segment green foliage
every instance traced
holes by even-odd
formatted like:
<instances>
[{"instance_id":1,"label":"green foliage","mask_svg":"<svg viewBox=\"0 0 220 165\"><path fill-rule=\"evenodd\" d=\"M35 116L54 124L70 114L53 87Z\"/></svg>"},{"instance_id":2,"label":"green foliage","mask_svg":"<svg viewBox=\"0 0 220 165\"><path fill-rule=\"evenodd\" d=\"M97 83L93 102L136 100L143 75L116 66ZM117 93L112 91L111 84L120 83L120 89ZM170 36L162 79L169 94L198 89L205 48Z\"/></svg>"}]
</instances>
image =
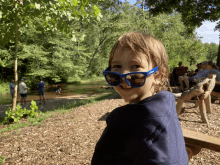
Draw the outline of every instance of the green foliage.
<instances>
[{"instance_id":1,"label":"green foliage","mask_svg":"<svg viewBox=\"0 0 220 165\"><path fill-rule=\"evenodd\" d=\"M219 20L220 16L219 9L220 11L220 1L206 0L193 1L189 0L178 1L174 1L166 0L168 1L160 0L156 0L158 1L153 0L149 0L145 2L147 6L150 7L150 11L153 15L157 15L164 12L169 14L173 13L174 10L181 14L183 23L187 26L188 31L192 33L194 31L195 27L201 26L203 21L207 20L211 21L215 21Z\"/></svg>"},{"instance_id":2,"label":"green foliage","mask_svg":"<svg viewBox=\"0 0 220 165\"><path fill-rule=\"evenodd\" d=\"M30 21L31 22L37 25L39 19L41 21L45 31L54 31L59 30L67 33L72 36L71 32L70 34L69 24L73 21L83 20L88 21L92 18L99 19L99 9L96 5L98 0L58 0L60 1L54 0L49 1L47 0L38 1L40 0L27 0L23 1L19 0L16 1L12 0L5 1L0 1L0 20L1 24L0 31L0 44L6 44L11 41L14 41L16 34L16 25L14 20L16 20L19 28L18 33L19 36L25 32L20 28L29 26Z\"/></svg>"},{"instance_id":3,"label":"green foliage","mask_svg":"<svg viewBox=\"0 0 220 165\"><path fill-rule=\"evenodd\" d=\"M142 10L138 8L137 9L133 8L135 9L130 9L131 15L127 15L124 19L125 22L125 18L130 19L131 24L126 27L132 27L133 31L140 31L153 34L156 37L160 39L163 43L168 53L169 59L169 64L170 70L178 65L178 62L181 61L186 65L192 67L198 63L202 61L206 60L207 53L204 46L201 41L197 39L196 34L189 34L186 27L181 20L181 15L177 13L169 14L161 14L153 17L149 17L149 14L146 10L143 17Z\"/></svg>"},{"instance_id":4,"label":"green foliage","mask_svg":"<svg viewBox=\"0 0 220 165\"><path fill-rule=\"evenodd\" d=\"M205 43L204 45L207 51L207 59L212 61L216 61L217 60L218 52L219 45L218 45L214 43L209 43L211 44Z\"/></svg>"},{"instance_id":5,"label":"green foliage","mask_svg":"<svg viewBox=\"0 0 220 165\"><path fill-rule=\"evenodd\" d=\"M3 160L6 158L4 156L0 156L0 164L3 164Z\"/></svg>"},{"instance_id":6,"label":"green foliage","mask_svg":"<svg viewBox=\"0 0 220 165\"><path fill-rule=\"evenodd\" d=\"M195 31L189 35L188 28L182 21L182 14L172 11L172 14L163 13L158 15L149 16L149 12L134 6L129 5L129 3L118 3L118 0L102 0L98 1L94 0L86 1L79 0L75 1L58 1L50 1L51 3L44 1L35 1L25 1L23 6L19 5L17 10L31 14L29 15L21 14L22 18L19 17L20 21L19 29L18 58L18 80L25 76L27 86L35 90L41 76L45 82L52 83L64 83L70 81L79 81L83 79L100 77L108 64L109 53L113 45L121 34L132 31L138 31L151 33L162 41L166 48L169 56L169 60L170 70L178 65L178 61L183 61L184 65L194 67L198 63L208 59L217 60L214 57L216 46L205 46L197 37ZM9 80L13 78L14 74L14 55L15 45L14 38L6 42L0 41L0 75L0 79L4 79ZM0 28L7 28L5 20L7 19L10 24L14 23L4 16L4 20L0 18L2 25ZM71 8L78 9L71 13L72 19L68 14ZM101 10L98 17L96 11L97 7ZM0 8L0 11L5 13L9 12ZM80 10L83 5L88 7ZM12 4L9 8L13 8L15 4ZM56 25L57 22L63 25ZM43 12L48 10L48 14ZM83 15L83 9L86 14ZM94 14L89 15L91 12ZM0 5L4 3L0 2ZM56 16L60 17L54 18Z\"/></svg>"},{"instance_id":7,"label":"green foliage","mask_svg":"<svg viewBox=\"0 0 220 165\"><path fill-rule=\"evenodd\" d=\"M0 95L3 94L10 93L10 88L9 87L10 83L9 82L5 83L7 82L1 82L0 80Z\"/></svg>"},{"instance_id":8,"label":"green foliage","mask_svg":"<svg viewBox=\"0 0 220 165\"><path fill-rule=\"evenodd\" d=\"M17 122L23 117L30 117L35 118L37 117L37 113L38 107L36 104L36 102L32 100L31 103L30 110L28 110L25 108L22 109L21 105L19 104L16 105L16 110L14 111L10 106L5 113L7 115L5 115L3 123L6 124L10 122L10 121Z\"/></svg>"}]
</instances>

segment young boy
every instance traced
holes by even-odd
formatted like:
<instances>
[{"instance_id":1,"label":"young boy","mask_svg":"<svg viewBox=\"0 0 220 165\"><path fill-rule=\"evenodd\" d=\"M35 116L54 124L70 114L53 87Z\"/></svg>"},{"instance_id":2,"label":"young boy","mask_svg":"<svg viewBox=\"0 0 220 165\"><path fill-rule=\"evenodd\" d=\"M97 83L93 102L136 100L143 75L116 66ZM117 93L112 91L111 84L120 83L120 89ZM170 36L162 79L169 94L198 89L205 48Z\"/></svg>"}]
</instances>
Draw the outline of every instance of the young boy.
<instances>
[{"instance_id":1,"label":"young boy","mask_svg":"<svg viewBox=\"0 0 220 165\"><path fill-rule=\"evenodd\" d=\"M61 90L61 88L57 89L56 92L55 90L56 94L60 94Z\"/></svg>"},{"instance_id":2,"label":"young boy","mask_svg":"<svg viewBox=\"0 0 220 165\"><path fill-rule=\"evenodd\" d=\"M110 113L106 120L107 126L96 145L95 151L93 156L91 165L177 165L188 165L188 157L185 146L185 143L180 124L177 116L174 95L167 91L159 91L166 87L165 86L168 75L168 59L166 51L162 43L156 38L150 35L137 32L132 32L123 35L118 39L110 54L109 66L103 73L108 83L113 86L117 93L129 104L115 109Z\"/></svg>"},{"instance_id":3,"label":"young boy","mask_svg":"<svg viewBox=\"0 0 220 165\"><path fill-rule=\"evenodd\" d=\"M41 100L43 99L45 105L46 103L45 99L44 86L45 84L43 80L41 79L43 78L40 78L40 82L39 82L37 87L38 87L40 102L39 104L41 104Z\"/></svg>"}]
</instances>

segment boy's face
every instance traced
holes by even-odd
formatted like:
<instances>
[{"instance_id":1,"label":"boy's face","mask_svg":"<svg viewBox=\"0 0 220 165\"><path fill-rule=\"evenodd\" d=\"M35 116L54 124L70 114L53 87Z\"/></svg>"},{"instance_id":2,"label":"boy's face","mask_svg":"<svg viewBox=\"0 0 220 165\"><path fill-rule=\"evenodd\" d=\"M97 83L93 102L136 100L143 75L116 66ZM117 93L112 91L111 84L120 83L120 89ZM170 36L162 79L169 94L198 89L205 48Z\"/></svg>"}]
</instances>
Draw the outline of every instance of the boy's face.
<instances>
[{"instance_id":1,"label":"boy's face","mask_svg":"<svg viewBox=\"0 0 220 165\"><path fill-rule=\"evenodd\" d=\"M202 63L201 68L201 69L206 70L208 65L204 63Z\"/></svg>"},{"instance_id":2,"label":"boy's face","mask_svg":"<svg viewBox=\"0 0 220 165\"><path fill-rule=\"evenodd\" d=\"M211 70L212 68L212 66L208 65L207 64L207 69Z\"/></svg>"},{"instance_id":3,"label":"boy's face","mask_svg":"<svg viewBox=\"0 0 220 165\"><path fill-rule=\"evenodd\" d=\"M142 53L138 53L141 55L135 55L135 51L134 53L131 49L124 49L118 48L115 52L115 54L112 60L111 67L111 71L121 73L123 74L131 72L138 72L136 71L142 72L146 72L150 70L154 67L149 56L149 60L146 59L146 55ZM153 89L152 85L154 81L154 74L151 74L153 75L147 77L145 83L142 87L137 88L133 88L127 84L124 78L122 78L122 81L120 85L116 86L114 86L115 91L127 102L132 103L137 103L146 98L147 97L152 96L154 88Z\"/></svg>"}]
</instances>

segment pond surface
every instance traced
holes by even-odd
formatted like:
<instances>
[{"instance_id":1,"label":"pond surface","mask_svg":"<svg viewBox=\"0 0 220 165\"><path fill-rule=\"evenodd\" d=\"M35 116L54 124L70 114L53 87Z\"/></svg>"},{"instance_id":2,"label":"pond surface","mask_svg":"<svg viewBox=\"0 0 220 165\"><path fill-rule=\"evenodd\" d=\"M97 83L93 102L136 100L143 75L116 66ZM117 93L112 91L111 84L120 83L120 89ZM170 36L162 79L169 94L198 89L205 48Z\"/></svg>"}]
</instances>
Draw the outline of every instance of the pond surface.
<instances>
[{"instance_id":1,"label":"pond surface","mask_svg":"<svg viewBox=\"0 0 220 165\"><path fill-rule=\"evenodd\" d=\"M45 95L46 99L50 99L63 97L68 96L81 95L86 94L105 93L106 91L106 89L102 87L104 87L109 86L105 80L97 80L93 82L92 81L80 83L78 84L61 84L45 86ZM38 90L37 89L35 90L28 91L27 101L36 100L34 101L39 100ZM8 94L6 94L0 95L0 105L7 104L11 102L11 97L10 93ZM56 94L56 90L58 89L61 88L60 94ZM18 103L20 100L20 96L18 93L17 98Z\"/></svg>"}]
</instances>

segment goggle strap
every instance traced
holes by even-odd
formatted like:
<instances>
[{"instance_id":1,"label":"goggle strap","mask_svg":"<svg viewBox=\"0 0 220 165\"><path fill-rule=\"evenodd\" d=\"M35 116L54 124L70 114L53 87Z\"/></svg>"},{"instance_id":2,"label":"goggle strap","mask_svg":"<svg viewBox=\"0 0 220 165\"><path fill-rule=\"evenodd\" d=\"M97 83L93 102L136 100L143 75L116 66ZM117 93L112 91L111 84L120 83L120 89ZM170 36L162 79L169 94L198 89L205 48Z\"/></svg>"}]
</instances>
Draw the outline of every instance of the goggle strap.
<instances>
[{"instance_id":1,"label":"goggle strap","mask_svg":"<svg viewBox=\"0 0 220 165\"><path fill-rule=\"evenodd\" d=\"M154 68L147 72L147 76L148 76L158 71L158 66Z\"/></svg>"}]
</instances>

